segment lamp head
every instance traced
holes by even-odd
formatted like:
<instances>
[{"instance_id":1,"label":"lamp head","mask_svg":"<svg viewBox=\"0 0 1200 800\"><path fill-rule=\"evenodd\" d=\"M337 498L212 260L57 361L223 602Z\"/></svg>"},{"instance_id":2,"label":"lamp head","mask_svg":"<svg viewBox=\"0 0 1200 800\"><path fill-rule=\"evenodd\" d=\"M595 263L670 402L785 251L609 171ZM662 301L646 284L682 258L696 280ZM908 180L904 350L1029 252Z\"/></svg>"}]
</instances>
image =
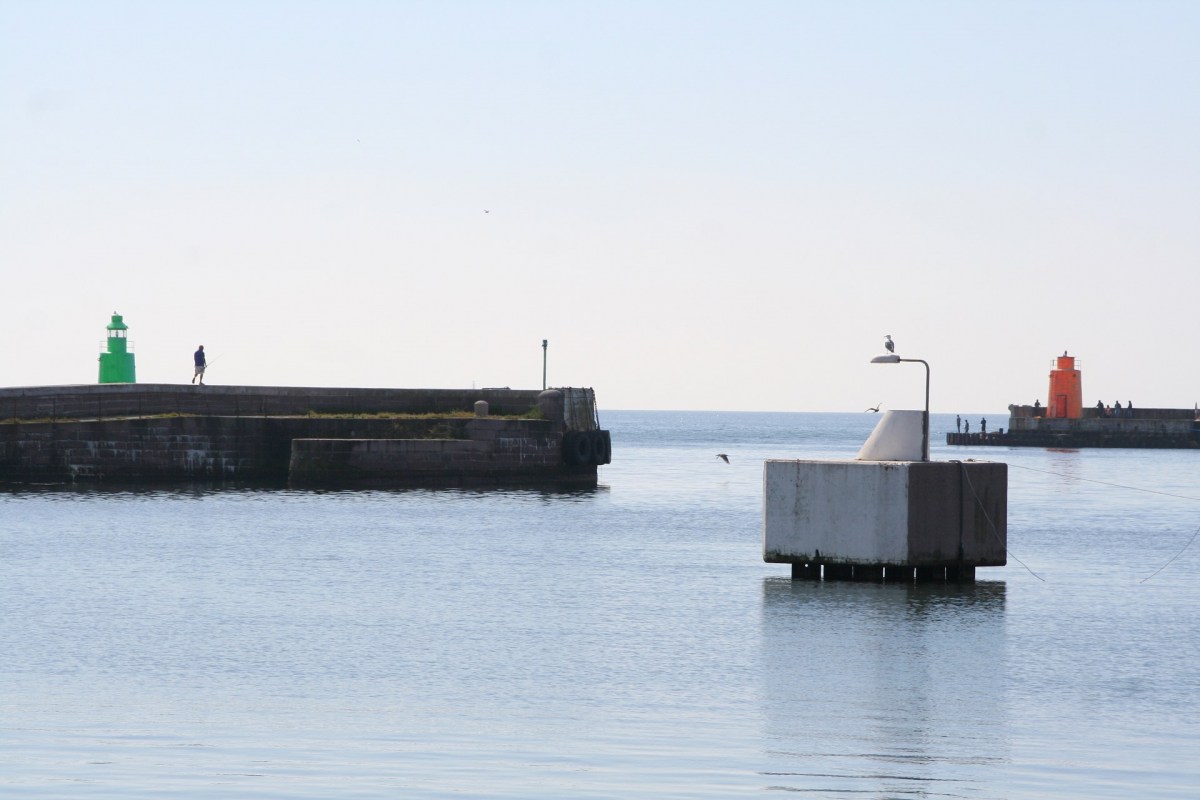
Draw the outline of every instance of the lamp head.
<instances>
[{"instance_id":1,"label":"lamp head","mask_svg":"<svg viewBox=\"0 0 1200 800\"><path fill-rule=\"evenodd\" d=\"M887 363L889 364L900 363L901 357L893 353L889 353L876 356L872 358L870 363L874 364L881 363Z\"/></svg>"}]
</instances>

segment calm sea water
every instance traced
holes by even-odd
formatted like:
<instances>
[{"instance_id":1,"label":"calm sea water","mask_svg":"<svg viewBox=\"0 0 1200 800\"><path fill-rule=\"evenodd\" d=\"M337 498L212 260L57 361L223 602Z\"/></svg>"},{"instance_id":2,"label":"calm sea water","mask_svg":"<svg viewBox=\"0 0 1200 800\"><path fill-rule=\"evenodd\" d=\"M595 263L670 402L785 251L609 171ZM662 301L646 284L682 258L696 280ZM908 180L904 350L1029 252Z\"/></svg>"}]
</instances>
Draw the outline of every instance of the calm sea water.
<instances>
[{"instance_id":1,"label":"calm sea water","mask_svg":"<svg viewBox=\"0 0 1200 800\"><path fill-rule=\"evenodd\" d=\"M201 488L139 492L46 489L0 492L0 797L27 798L617 798L696 798L797 793L814 798L1194 798L1200 795L1200 544L1183 549L1200 525L1200 452L957 449L938 444L954 417L934 416L934 459L985 457L1010 463L1009 547L1016 559L965 587L791 583L786 566L761 563L762 461L767 458L852 458L876 419L872 415L608 412L601 420L613 430L614 458L596 491L561 494L532 491L300 492Z\"/></svg>"}]
</instances>

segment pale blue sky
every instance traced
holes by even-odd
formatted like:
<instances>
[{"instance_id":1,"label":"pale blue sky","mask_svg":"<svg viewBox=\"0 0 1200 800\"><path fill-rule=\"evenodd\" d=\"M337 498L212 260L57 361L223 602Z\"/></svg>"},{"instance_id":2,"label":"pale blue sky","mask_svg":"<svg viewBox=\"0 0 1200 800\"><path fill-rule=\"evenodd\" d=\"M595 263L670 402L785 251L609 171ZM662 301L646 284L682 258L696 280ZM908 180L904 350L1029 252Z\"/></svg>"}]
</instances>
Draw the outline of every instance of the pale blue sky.
<instances>
[{"instance_id":1,"label":"pale blue sky","mask_svg":"<svg viewBox=\"0 0 1200 800\"><path fill-rule=\"evenodd\" d=\"M887 332L903 354L931 361L934 411L992 412L1045 395L1050 361L1065 348L1080 356L1086 400L1189 407L1200 397L1192 355L1200 234L1200 4L1188 2L641 2L0 2L0 256L10 345L0 351L0 386L92 382L109 313L125 314L143 382L186 382L195 345L207 345L214 383L397 386L541 386L541 339L550 339L550 384L595 386L602 407L824 411L921 406L921 368L868 366Z\"/></svg>"}]
</instances>

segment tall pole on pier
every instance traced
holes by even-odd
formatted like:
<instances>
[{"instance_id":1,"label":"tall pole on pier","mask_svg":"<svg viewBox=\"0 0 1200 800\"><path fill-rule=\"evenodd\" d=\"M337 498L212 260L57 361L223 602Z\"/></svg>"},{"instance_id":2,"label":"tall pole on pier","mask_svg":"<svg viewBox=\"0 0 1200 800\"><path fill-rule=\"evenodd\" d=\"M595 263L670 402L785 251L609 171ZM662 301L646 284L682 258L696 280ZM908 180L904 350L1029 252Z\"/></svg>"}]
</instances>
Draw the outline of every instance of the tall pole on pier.
<instances>
[{"instance_id":1,"label":"tall pole on pier","mask_svg":"<svg viewBox=\"0 0 1200 800\"><path fill-rule=\"evenodd\" d=\"M544 338L542 342L543 354L543 387L542 385L543 392L546 388L547 364L547 354L548 340Z\"/></svg>"}]
</instances>

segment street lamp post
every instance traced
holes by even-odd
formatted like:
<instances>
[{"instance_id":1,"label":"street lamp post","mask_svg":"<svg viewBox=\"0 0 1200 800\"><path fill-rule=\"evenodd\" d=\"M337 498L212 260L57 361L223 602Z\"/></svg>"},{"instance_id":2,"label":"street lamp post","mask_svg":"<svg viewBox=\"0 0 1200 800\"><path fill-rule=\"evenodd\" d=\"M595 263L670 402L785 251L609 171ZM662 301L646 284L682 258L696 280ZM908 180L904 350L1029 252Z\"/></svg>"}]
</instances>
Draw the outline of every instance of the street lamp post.
<instances>
[{"instance_id":1,"label":"street lamp post","mask_svg":"<svg viewBox=\"0 0 1200 800\"><path fill-rule=\"evenodd\" d=\"M904 362L924 364L926 372L925 393L925 406L923 418L922 445L922 461L929 461L929 404L930 370L928 363L921 359L915 359L903 358L893 353L888 353L871 358L871 363L886 363L891 364Z\"/></svg>"}]
</instances>

